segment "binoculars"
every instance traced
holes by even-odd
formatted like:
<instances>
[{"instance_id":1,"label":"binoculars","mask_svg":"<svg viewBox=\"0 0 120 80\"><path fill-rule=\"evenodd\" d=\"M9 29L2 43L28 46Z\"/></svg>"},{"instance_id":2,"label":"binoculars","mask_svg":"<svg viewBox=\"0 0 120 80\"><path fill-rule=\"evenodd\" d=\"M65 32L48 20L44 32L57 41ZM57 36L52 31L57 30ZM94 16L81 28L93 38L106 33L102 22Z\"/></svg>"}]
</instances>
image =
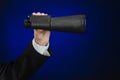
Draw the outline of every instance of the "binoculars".
<instances>
[{"instance_id":1,"label":"binoculars","mask_svg":"<svg viewBox=\"0 0 120 80\"><path fill-rule=\"evenodd\" d=\"M41 16L31 15L32 16L28 16L28 18L24 20L24 24L25 28L40 29L48 30L52 31L67 32L81 33L85 32L86 28L86 19L85 15L74 15L70 16L56 17L51 18L51 16L49 15L45 16Z\"/></svg>"}]
</instances>

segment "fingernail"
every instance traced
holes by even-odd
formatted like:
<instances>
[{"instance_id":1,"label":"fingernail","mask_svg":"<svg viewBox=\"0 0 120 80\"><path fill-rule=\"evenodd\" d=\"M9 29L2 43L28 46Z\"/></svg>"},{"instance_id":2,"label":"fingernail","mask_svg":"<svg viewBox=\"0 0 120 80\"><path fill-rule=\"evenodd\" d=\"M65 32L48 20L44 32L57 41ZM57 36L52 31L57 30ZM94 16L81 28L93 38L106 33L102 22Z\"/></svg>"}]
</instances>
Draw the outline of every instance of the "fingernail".
<instances>
[{"instance_id":1,"label":"fingernail","mask_svg":"<svg viewBox=\"0 0 120 80\"><path fill-rule=\"evenodd\" d=\"M39 12L37 12L37 15L41 15L41 13Z\"/></svg>"},{"instance_id":2,"label":"fingernail","mask_svg":"<svg viewBox=\"0 0 120 80\"><path fill-rule=\"evenodd\" d=\"M36 13L32 13L32 15L36 15Z\"/></svg>"},{"instance_id":3,"label":"fingernail","mask_svg":"<svg viewBox=\"0 0 120 80\"><path fill-rule=\"evenodd\" d=\"M41 15L46 15L43 13L41 13Z\"/></svg>"}]
</instances>

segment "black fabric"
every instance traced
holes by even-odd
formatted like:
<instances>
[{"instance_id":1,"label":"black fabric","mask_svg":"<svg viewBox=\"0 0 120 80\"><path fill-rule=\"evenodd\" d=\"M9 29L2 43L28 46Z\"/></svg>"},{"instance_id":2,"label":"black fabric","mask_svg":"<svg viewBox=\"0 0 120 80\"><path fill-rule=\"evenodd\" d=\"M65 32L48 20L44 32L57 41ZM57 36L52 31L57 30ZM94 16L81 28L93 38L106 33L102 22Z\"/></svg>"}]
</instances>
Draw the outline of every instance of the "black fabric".
<instances>
[{"instance_id":1,"label":"black fabric","mask_svg":"<svg viewBox=\"0 0 120 80\"><path fill-rule=\"evenodd\" d=\"M0 63L0 80L29 80L30 77L34 74L37 69L39 69L40 66L49 58L48 56L44 56L40 54L33 48L32 44L31 42L25 50L23 54L19 57L18 58L15 62L4 63ZM50 47L48 50L51 55L51 52Z\"/></svg>"}]
</instances>

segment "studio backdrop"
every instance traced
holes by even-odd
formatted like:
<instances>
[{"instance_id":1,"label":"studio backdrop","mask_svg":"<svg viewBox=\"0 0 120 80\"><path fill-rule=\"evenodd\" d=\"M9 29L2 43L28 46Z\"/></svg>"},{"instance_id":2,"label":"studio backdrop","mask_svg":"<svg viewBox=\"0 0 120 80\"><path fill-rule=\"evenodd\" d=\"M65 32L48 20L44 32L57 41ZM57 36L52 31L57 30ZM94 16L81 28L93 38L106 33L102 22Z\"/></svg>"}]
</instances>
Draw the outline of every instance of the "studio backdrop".
<instances>
[{"instance_id":1,"label":"studio backdrop","mask_svg":"<svg viewBox=\"0 0 120 80\"><path fill-rule=\"evenodd\" d=\"M111 78L113 74L117 74L118 73L114 72L114 67L112 67L116 62L116 58L115 54L118 53L118 46L119 42L118 33L114 27L118 25L113 23L117 21L115 21L118 14L117 11L118 11L117 4L116 4L111 0L107 2L108 1L102 0L59 0L61 1L55 0L4 0L0 2L0 40L1 44L0 49L0 62L8 62L16 60L23 52L27 45L32 41L33 37L33 29L28 29L24 27L24 18L25 20L29 14L30 16L32 12L43 12L48 14L52 17L56 17L74 15L84 14L86 17L86 29L85 33L73 33L59 32L51 31L50 42L50 46L52 50L53 53L47 62L41 67L39 69L33 76L31 76L30 80L86 80L84 79L91 80L103 80L107 78L106 80Z\"/></svg>"}]
</instances>

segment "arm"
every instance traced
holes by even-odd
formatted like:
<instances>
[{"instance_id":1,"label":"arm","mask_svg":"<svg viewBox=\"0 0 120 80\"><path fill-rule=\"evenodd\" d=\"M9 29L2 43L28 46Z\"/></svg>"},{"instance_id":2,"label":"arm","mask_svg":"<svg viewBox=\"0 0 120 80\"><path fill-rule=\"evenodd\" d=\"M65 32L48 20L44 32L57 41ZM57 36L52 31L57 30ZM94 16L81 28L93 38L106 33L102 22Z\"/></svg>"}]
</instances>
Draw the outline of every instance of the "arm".
<instances>
[{"instance_id":1,"label":"arm","mask_svg":"<svg viewBox=\"0 0 120 80\"><path fill-rule=\"evenodd\" d=\"M0 67L0 79L9 80L28 80L30 76L32 76L37 69L39 69L39 67L50 57L48 56L41 55L43 54L38 52L40 51L37 51L32 43L32 41L27 47L22 55L14 62L9 63L5 64L1 64ZM50 33L49 31L41 30L34 30L34 40L38 45L45 46L48 44L49 40ZM48 48L48 51L51 55L51 51L50 48ZM33 14L37 16L41 15L40 13L36 15L35 13ZM44 15L43 13L42 15Z\"/></svg>"}]
</instances>

